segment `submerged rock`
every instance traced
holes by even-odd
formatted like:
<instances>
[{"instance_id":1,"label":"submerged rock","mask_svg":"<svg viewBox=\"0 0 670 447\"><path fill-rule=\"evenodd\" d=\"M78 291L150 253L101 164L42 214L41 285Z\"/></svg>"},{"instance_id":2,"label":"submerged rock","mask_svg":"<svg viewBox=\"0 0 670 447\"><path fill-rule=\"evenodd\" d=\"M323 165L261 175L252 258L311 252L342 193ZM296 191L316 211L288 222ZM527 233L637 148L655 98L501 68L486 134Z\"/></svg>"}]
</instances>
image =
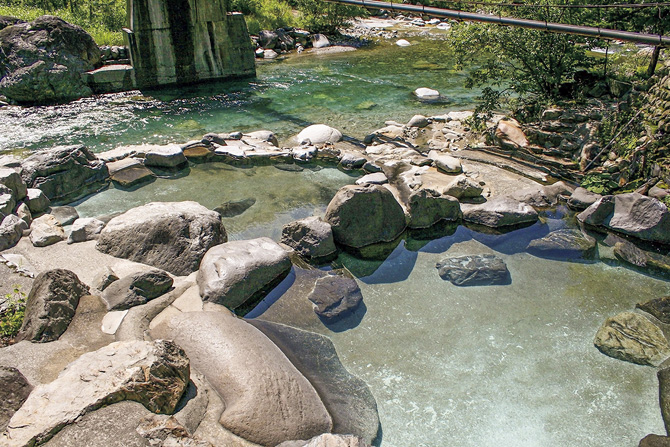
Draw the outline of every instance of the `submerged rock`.
<instances>
[{"instance_id":1,"label":"submerged rock","mask_svg":"<svg viewBox=\"0 0 670 447\"><path fill-rule=\"evenodd\" d=\"M197 278L200 294L204 301L208 301L223 305L232 310L242 308L247 310L257 302L265 292L282 280L290 272L291 264L288 252L275 242L266 237L251 240L233 241L216 246L207 251L201 263Z\"/></svg>"},{"instance_id":2,"label":"submerged rock","mask_svg":"<svg viewBox=\"0 0 670 447\"><path fill-rule=\"evenodd\" d=\"M640 309L650 314L656 318L660 321L665 324L670 324L670 295L665 297L659 298L642 303L637 303L636 308Z\"/></svg>"},{"instance_id":3,"label":"submerged rock","mask_svg":"<svg viewBox=\"0 0 670 447\"><path fill-rule=\"evenodd\" d=\"M642 365L657 366L670 356L670 346L661 329L642 315L629 312L624 312L606 320L595 336L594 345L604 354L617 359Z\"/></svg>"},{"instance_id":4,"label":"submerged rock","mask_svg":"<svg viewBox=\"0 0 670 447\"><path fill-rule=\"evenodd\" d=\"M171 341L159 340L154 342L140 341L114 342L96 351L87 353L68 365L53 382L36 387L23 405L13 416L4 435L3 445L7 447L20 447L44 443L65 426L73 423L86 414L100 407L124 400L133 400L143 404L147 409L159 413L172 413L187 387L190 375L189 360L181 349Z\"/></svg>"},{"instance_id":5,"label":"submerged rock","mask_svg":"<svg viewBox=\"0 0 670 447\"><path fill-rule=\"evenodd\" d=\"M332 420L314 388L277 347L257 329L226 311L181 313L152 330L152 337L172 339L184 348L194 367L203 374L225 403L225 408L219 419L222 426L246 440L265 446L275 446L287 440L306 439L332 430Z\"/></svg>"},{"instance_id":6,"label":"submerged rock","mask_svg":"<svg viewBox=\"0 0 670 447\"><path fill-rule=\"evenodd\" d=\"M25 316L20 330L17 336L17 340L28 340L34 342L50 342L58 339L68 327L74 316L81 297L89 293L89 287L80 281L76 274L68 270L62 269L56 269L40 273L35 279L26 301Z\"/></svg>"},{"instance_id":7,"label":"submerged rock","mask_svg":"<svg viewBox=\"0 0 670 447\"><path fill-rule=\"evenodd\" d=\"M641 440L638 447L670 447L670 437L657 435L651 433Z\"/></svg>"},{"instance_id":8,"label":"submerged rock","mask_svg":"<svg viewBox=\"0 0 670 447\"><path fill-rule=\"evenodd\" d=\"M561 229L552 232L540 239L531 240L527 248L528 252L539 257L555 259L571 258L592 259L595 257L597 244L593 238L586 237L580 230L572 229Z\"/></svg>"},{"instance_id":9,"label":"submerged rock","mask_svg":"<svg viewBox=\"0 0 670 447\"><path fill-rule=\"evenodd\" d=\"M332 199L327 208L324 220L332 226L335 241L341 244L357 248L376 243L393 241L403 232L406 226L404 211L391 192L382 186L366 184L367 185L351 185L341 188Z\"/></svg>"},{"instance_id":10,"label":"submerged rock","mask_svg":"<svg viewBox=\"0 0 670 447\"><path fill-rule=\"evenodd\" d=\"M96 248L104 253L157 267L179 276L187 275L197 270L203 257L208 249L227 240L227 235L218 213L210 210L195 202L154 202L130 210L125 213L110 220L99 236Z\"/></svg>"},{"instance_id":11,"label":"submerged rock","mask_svg":"<svg viewBox=\"0 0 670 447\"><path fill-rule=\"evenodd\" d=\"M613 250L615 257L622 262L644 269L654 272L664 274L670 273L670 256L666 256L656 253L650 251L646 251L639 248L632 243L627 241L620 241L615 244Z\"/></svg>"},{"instance_id":12,"label":"submerged rock","mask_svg":"<svg viewBox=\"0 0 670 447\"><path fill-rule=\"evenodd\" d=\"M234 217L243 213L248 209L253 206L256 202L256 198L248 198L239 200L226 202L219 206L213 209L223 217L229 218L230 217Z\"/></svg>"},{"instance_id":13,"label":"submerged rock","mask_svg":"<svg viewBox=\"0 0 670 447\"><path fill-rule=\"evenodd\" d=\"M449 281L453 284L459 286L507 285L511 283L510 273L504 261L496 255L487 254L483 255L476 255L446 258L436 264L436 267L441 278Z\"/></svg>"}]
</instances>

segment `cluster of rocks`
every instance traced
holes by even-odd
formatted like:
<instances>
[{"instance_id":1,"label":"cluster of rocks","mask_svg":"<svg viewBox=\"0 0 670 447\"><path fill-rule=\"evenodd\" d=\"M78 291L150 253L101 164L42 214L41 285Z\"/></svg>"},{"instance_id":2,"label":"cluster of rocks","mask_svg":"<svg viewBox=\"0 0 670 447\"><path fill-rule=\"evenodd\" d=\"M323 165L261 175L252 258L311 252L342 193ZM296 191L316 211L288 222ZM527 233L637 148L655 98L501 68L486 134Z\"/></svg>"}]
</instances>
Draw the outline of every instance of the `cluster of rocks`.
<instances>
[{"instance_id":1,"label":"cluster of rocks","mask_svg":"<svg viewBox=\"0 0 670 447\"><path fill-rule=\"evenodd\" d=\"M317 49L329 47L330 43L329 38L322 34L313 34L308 31L294 28L281 28L274 30L262 30L258 36L252 36L252 40L256 47L255 53L257 58L273 59L279 56L279 54L290 52L294 50L300 53L308 48L312 48Z\"/></svg>"},{"instance_id":2,"label":"cluster of rocks","mask_svg":"<svg viewBox=\"0 0 670 447\"><path fill-rule=\"evenodd\" d=\"M417 35L424 35L431 31L438 30L446 31L452 28L452 21L448 19L431 18L427 16L411 15L407 15L384 10L380 10L376 14L365 20L355 22L344 31L344 34L358 38L373 39L377 38L386 39L395 39L401 34L405 37L411 37ZM431 37L437 39L447 37L439 34L431 34ZM402 27L402 30L398 30L397 27Z\"/></svg>"},{"instance_id":3,"label":"cluster of rocks","mask_svg":"<svg viewBox=\"0 0 670 447\"><path fill-rule=\"evenodd\" d=\"M105 46L100 46L101 58L104 64L130 64L130 57L128 48L125 46L113 46L103 45Z\"/></svg>"}]
</instances>

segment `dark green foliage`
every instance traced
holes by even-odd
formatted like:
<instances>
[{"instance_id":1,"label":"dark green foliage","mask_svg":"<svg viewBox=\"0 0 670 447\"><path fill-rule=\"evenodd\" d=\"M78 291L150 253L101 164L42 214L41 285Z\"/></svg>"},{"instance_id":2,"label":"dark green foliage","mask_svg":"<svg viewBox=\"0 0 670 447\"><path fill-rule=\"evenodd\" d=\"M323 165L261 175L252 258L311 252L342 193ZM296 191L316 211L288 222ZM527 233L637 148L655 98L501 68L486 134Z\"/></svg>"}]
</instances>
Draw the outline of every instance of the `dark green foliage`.
<instances>
[{"instance_id":1,"label":"dark green foliage","mask_svg":"<svg viewBox=\"0 0 670 447\"><path fill-rule=\"evenodd\" d=\"M350 23L353 18L367 15L366 11L361 8L331 3L326 2L322 0L294 0L297 8L301 14L301 26L315 33L336 33L338 28L345 26Z\"/></svg>"}]
</instances>

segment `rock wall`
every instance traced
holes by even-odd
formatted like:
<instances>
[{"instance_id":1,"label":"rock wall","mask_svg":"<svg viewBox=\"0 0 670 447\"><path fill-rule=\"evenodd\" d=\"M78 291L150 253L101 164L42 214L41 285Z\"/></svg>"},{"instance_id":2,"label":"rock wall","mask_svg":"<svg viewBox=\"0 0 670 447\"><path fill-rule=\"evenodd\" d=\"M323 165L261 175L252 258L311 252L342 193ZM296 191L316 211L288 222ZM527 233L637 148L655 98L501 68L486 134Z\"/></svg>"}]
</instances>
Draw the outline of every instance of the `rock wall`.
<instances>
[{"instance_id":1,"label":"rock wall","mask_svg":"<svg viewBox=\"0 0 670 447\"><path fill-rule=\"evenodd\" d=\"M210 1L206 0L128 0L128 13L130 30L129 37L131 61L136 73L137 86L141 88L173 84L185 84L203 81L255 75L254 52L243 15L227 12L227 0Z\"/></svg>"}]
</instances>

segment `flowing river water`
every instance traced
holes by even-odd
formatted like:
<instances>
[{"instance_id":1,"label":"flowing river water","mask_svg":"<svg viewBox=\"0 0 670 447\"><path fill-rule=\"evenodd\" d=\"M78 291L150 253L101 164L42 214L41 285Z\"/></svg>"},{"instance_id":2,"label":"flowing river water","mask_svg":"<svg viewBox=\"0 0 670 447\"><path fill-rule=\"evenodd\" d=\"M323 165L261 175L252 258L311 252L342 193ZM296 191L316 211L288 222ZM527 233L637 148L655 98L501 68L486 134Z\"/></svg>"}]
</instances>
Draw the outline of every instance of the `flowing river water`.
<instances>
[{"instance_id":1,"label":"flowing river water","mask_svg":"<svg viewBox=\"0 0 670 447\"><path fill-rule=\"evenodd\" d=\"M378 403L382 427L382 447L426 446L493 447L635 446L647 433L665 433L658 403L658 386L654 369L614 360L599 353L592 343L597 329L607 317L634 307L635 303L670 294L670 283L606 262L588 263L539 259L524 252L528 241L566 224L567 218L558 213L529 228L493 237L460 226L454 233L429 242L405 239L384 262L362 261L343 254L338 261L356 274L366 303L358 313L356 323L344 328L308 327L331 337L345 366L368 383ZM97 153L124 144L183 142L210 132L272 130L284 142L308 124L325 122L358 139L390 119L405 122L416 113L432 115L469 107L476 93L462 88L463 74L456 70L446 42L416 38L410 38L411 46L379 45L353 52L296 57L259 65L257 80L149 92L108 95L61 106L0 109L0 152L22 156L53 145L83 143ZM232 240L268 235L278 240L282 224L294 219L321 213L336 190L356 178L335 169L312 167L299 172L285 172L272 167L243 168L205 164L191 166L188 176L159 179L132 192L111 188L76 204L81 216L94 216L122 211L150 201L195 200L211 208L229 200L256 199L255 204L241 216L223 219ZM507 286L457 287L439 278L434 264L446 256L495 252L507 262L513 281ZM437 88L450 102L424 105L410 95L417 87ZM284 322L301 326L289 316Z\"/></svg>"}]
</instances>

